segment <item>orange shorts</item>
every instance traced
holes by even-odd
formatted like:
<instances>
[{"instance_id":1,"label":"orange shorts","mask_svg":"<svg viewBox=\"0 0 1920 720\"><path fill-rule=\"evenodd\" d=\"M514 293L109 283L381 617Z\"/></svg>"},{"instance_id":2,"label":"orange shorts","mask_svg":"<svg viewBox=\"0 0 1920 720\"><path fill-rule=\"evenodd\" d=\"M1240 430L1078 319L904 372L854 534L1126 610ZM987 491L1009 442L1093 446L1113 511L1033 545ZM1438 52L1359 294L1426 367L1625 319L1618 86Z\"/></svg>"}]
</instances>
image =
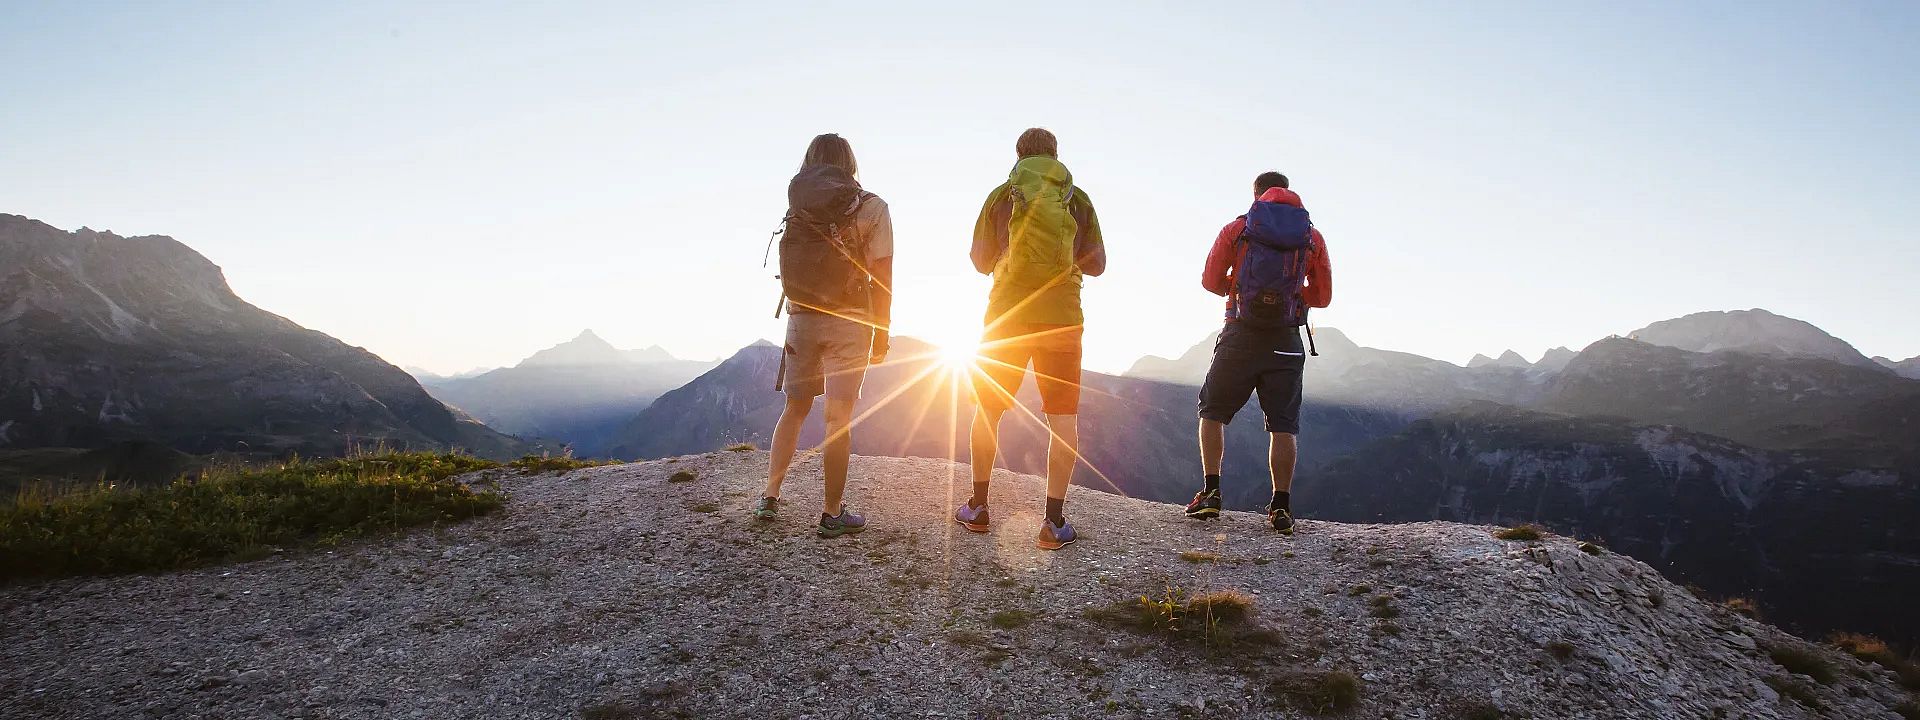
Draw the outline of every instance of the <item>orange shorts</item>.
<instances>
[{"instance_id":1,"label":"orange shorts","mask_svg":"<svg viewBox=\"0 0 1920 720\"><path fill-rule=\"evenodd\" d=\"M1045 412L1050 415L1077 415L1080 392L1083 325L1004 324L988 331L982 338L977 369L973 374L973 386L983 409L1000 413L1010 409L1031 365Z\"/></svg>"}]
</instances>

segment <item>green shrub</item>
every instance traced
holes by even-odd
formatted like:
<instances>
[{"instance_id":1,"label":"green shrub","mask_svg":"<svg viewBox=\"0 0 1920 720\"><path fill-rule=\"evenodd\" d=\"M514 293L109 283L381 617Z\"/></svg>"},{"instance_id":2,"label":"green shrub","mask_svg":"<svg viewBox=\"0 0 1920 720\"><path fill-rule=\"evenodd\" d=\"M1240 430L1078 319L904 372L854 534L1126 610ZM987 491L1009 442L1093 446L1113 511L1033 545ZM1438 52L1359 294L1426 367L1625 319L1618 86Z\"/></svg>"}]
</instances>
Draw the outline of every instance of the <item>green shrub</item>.
<instances>
[{"instance_id":1,"label":"green shrub","mask_svg":"<svg viewBox=\"0 0 1920 720\"><path fill-rule=\"evenodd\" d=\"M214 467L198 477L148 489L98 485L58 493L41 488L20 492L11 505L0 509L0 579L171 570L225 560L265 557L273 549L323 543L424 525L457 522L498 509L502 499L492 492L477 492L449 478L499 464L463 455L427 453L386 453L322 460L296 459L274 465Z\"/></svg>"}]
</instances>

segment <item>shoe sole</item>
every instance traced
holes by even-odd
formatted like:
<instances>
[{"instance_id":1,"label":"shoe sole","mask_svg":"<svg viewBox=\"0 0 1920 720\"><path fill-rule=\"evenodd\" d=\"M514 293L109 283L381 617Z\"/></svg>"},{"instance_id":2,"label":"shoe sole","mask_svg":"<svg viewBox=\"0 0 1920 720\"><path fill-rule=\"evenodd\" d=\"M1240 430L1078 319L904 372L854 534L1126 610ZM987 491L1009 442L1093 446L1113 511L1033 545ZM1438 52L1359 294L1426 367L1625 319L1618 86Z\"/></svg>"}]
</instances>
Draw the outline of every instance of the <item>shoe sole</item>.
<instances>
[{"instance_id":1,"label":"shoe sole","mask_svg":"<svg viewBox=\"0 0 1920 720\"><path fill-rule=\"evenodd\" d=\"M861 526L856 528L847 528L835 531L819 530L816 534L821 538L825 538L829 539L849 535L857 534L864 531L865 526Z\"/></svg>"},{"instance_id":2,"label":"shoe sole","mask_svg":"<svg viewBox=\"0 0 1920 720\"><path fill-rule=\"evenodd\" d=\"M1050 543L1046 541L1041 541L1037 542L1037 546L1041 549L1046 550L1058 550L1063 548L1076 542L1077 538L1063 542L1057 542Z\"/></svg>"},{"instance_id":3,"label":"shoe sole","mask_svg":"<svg viewBox=\"0 0 1920 720\"><path fill-rule=\"evenodd\" d=\"M1198 519L1217 519L1221 512L1219 509L1209 508L1205 508L1200 510L1186 513L1187 517Z\"/></svg>"},{"instance_id":4,"label":"shoe sole","mask_svg":"<svg viewBox=\"0 0 1920 720\"><path fill-rule=\"evenodd\" d=\"M956 518L955 522L961 525L966 529L975 533L987 533L990 529L988 525L984 524L974 524L963 521Z\"/></svg>"}]
</instances>

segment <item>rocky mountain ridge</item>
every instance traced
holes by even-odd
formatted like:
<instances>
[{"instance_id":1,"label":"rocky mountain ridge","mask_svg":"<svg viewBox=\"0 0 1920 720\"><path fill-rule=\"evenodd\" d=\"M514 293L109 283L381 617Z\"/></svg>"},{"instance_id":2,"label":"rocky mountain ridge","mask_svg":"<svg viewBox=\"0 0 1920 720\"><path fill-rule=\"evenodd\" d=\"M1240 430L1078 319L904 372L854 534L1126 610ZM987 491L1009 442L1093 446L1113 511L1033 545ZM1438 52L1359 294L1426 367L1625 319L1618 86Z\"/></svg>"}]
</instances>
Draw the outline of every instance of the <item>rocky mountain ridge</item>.
<instances>
[{"instance_id":1,"label":"rocky mountain ridge","mask_svg":"<svg viewBox=\"0 0 1920 720\"><path fill-rule=\"evenodd\" d=\"M519 443L445 407L426 393L411 376L372 354L253 306L234 294L217 266L182 243L165 236L127 237L84 229L69 233L21 216L0 214L0 447L97 447L120 441L151 439L190 453L220 452L333 454L358 445L385 444L400 447L459 447L498 457L518 452Z\"/></svg>"},{"instance_id":2,"label":"rocky mountain ridge","mask_svg":"<svg viewBox=\"0 0 1920 720\"><path fill-rule=\"evenodd\" d=\"M472 479L507 495L498 513L444 529L232 566L159 575L82 579L0 588L0 627L37 629L0 645L0 705L24 717L435 718L722 717L1309 717L1332 711L1351 717L1890 719L1910 700L1889 672L1696 598L1624 554L1584 552L1572 538L1501 541L1490 527L1439 523L1360 525L1306 521L1296 537L1278 537L1245 512L1212 523L1186 520L1175 507L1073 488L1066 506L1085 538L1058 553L1033 548L1043 482L1029 475L997 474L992 534L966 533L945 515L966 493L965 468L939 460L855 457L848 499L873 521L865 534L828 541L813 537L811 511L819 501L818 457L802 458L787 486L788 511L771 523L749 515L767 466L763 453L719 453L553 475ZM1157 624L1157 608L1215 608L1211 635Z\"/></svg>"}]
</instances>

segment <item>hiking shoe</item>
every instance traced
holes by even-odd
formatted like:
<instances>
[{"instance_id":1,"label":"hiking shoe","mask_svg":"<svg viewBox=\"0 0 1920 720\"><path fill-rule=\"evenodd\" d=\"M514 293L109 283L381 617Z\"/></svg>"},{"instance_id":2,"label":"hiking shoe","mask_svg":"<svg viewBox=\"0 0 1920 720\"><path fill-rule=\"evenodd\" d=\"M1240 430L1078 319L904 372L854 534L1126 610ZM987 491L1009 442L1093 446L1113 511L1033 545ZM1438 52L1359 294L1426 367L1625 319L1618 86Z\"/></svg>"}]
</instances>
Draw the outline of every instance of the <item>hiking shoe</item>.
<instances>
[{"instance_id":1,"label":"hiking shoe","mask_svg":"<svg viewBox=\"0 0 1920 720\"><path fill-rule=\"evenodd\" d=\"M1057 550L1076 541L1077 534L1070 524L1062 520L1062 524L1055 526L1050 522L1043 520L1038 540L1038 547L1045 550Z\"/></svg>"},{"instance_id":2,"label":"hiking shoe","mask_svg":"<svg viewBox=\"0 0 1920 720\"><path fill-rule=\"evenodd\" d=\"M834 538L842 535L859 533L867 527L865 517L852 513L843 503L839 516L822 515L818 528L818 536L824 538Z\"/></svg>"},{"instance_id":3,"label":"hiking shoe","mask_svg":"<svg viewBox=\"0 0 1920 720\"><path fill-rule=\"evenodd\" d=\"M1295 521L1288 510L1275 508L1268 506L1267 511L1269 521L1274 529L1284 535L1290 536L1294 533Z\"/></svg>"},{"instance_id":4,"label":"hiking shoe","mask_svg":"<svg viewBox=\"0 0 1920 720\"><path fill-rule=\"evenodd\" d=\"M976 508L965 502L954 513L955 520L969 531L980 533L989 532L989 515L987 506L983 505Z\"/></svg>"},{"instance_id":5,"label":"hiking shoe","mask_svg":"<svg viewBox=\"0 0 1920 720\"><path fill-rule=\"evenodd\" d=\"M1215 519L1219 517L1222 506L1221 494L1217 491L1203 491L1196 494L1193 500L1186 506L1185 513L1187 517L1202 519Z\"/></svg>"},{"instance_id":6,"label":"hiking shoe","mask_svg":"<svg viewBox=\"0 0 1920 720\"><path fill-rule=\"evenodd\" d=\"M779 498L775 497L763 497L758 503L754 510L755 517L760 520L771 520L776 518L778 512Z\"/></svg>"}]
</instances>

